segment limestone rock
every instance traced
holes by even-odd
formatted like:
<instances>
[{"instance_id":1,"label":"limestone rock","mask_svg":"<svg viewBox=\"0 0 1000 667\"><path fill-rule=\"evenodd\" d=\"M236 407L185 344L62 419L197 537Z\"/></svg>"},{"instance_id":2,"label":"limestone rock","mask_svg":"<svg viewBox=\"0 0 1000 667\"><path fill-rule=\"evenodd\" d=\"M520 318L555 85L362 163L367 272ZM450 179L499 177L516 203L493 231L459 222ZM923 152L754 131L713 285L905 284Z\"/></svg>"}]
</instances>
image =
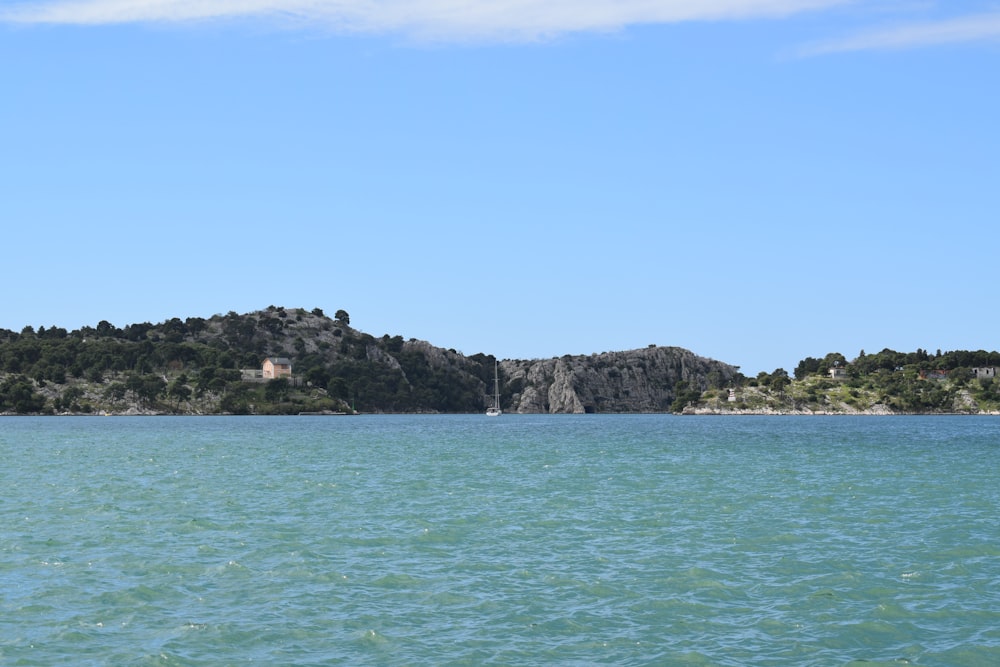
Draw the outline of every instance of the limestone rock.
<instances>
[{"instance_id":1,"label":"limestone rock","mask_svg":"<svg viewBox=\"0 0 1000 667\"><path fill-rule=\"evenodd\" d=\"M637 350L527 361L505 361L501 363L501 372L506 386L514 389L510 409L517 413L667 412L676 396L676 384L681 381L698 390L706 390L712 380L725 382L735 376L737 367L698 356L687 350L674 347L650 347Z\"/></svg>"}]
</instances>

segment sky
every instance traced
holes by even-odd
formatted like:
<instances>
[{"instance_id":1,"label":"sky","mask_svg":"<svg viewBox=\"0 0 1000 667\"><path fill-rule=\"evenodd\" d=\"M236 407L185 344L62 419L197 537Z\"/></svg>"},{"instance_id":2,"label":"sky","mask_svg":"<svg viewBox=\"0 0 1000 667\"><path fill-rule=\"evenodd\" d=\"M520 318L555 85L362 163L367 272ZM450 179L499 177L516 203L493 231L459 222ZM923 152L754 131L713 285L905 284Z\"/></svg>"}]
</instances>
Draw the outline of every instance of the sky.
<instances>
[{"instance_id":1,"label":"sky","mask_svg":"<svg viewBox=\"0 0 1000 667\"><path fill-rule=\"evenodd\" d=\"M998 349L1000 215L1000 3L996 0L65 0L0 0L0 213L6 253L0 328L92 326L105 319L117 326L279 307L349 311L352 326L373 335L402 335L463 352L526 359L676 345L756 374L837 352Z\"/></svg>"}]
</instances>

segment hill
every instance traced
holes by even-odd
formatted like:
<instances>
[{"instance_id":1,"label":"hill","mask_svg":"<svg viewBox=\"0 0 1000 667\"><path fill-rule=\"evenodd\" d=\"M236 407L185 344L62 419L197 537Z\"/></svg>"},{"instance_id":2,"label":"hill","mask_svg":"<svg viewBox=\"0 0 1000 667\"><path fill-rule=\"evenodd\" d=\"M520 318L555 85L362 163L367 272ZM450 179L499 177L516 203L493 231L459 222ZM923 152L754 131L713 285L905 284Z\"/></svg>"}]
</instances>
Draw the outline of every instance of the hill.
<instances>
[{"instance_id":1,"label":"hill","mask_svg":"<svg viewBox=\"0 0 1000 667\"><path fill-rule=\"evenodd\" d=\"M378 338L352 327L348 313L340 311L330 318L321 311L271 306L261 311L133 324L119 328L106 321L71 332L57 327L0 332L0 414L272 414L378 412L478 413L484 409L488 386L492 384L494 357L480 353L469 356L416 339L385 335ZM543 360L501 360L502 403L506 411L524 413L665 412L677 401L678 391L704 391L737 381L737 368L678 348L652 346L646 349ZM266 357L285 357L292 362L293 377L265 381L254 375Z\"/></svg>"},{"instance_id":2,"label":"hill","mask_svg":"<svg viewBox=\"0 0 1000 667\"><path fill-rule=\"evenodd\" d=\"M811 357L801 361L792 377L779 368L773 374L761 373L755 378L739 378L730 388L683 394L674 408L687 414L1000 414L1000 380L996 377L1000 366L1000 353L981 350L930 353L923 350L907 353L886 349L869 356L863 352L849 363L840 353L831 353L820 359Z\"/></svg>"}]
</instances>

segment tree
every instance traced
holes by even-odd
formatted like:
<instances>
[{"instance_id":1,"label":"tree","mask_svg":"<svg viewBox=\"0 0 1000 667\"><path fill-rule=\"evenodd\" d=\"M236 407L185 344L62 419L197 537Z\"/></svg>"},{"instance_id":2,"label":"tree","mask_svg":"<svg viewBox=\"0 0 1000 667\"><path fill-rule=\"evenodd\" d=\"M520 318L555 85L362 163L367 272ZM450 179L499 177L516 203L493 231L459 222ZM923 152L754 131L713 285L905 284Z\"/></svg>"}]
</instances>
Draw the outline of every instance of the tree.
<instances>
[{"instance_id":1,"label":"tree","mask_svg":"<svg viewBox=\"0 0 1000 667\"><path fill-rule=\"evenodd\" d=\"M327 392L329 396L346 400L349 396L349 388L347 382L342 377L337 377L328 381L327 386Z\"/></svg>"},{"instance_id":2,"label":"tree","mask_svg":"<svg viewBox=\"0 0 1000 667\"><path fill-rule=\"evenodd\" d=\"M949 380L952 382L953 386L960 387L965 386L968 381L973 377L971 369L966 367L957 367L950 370L948 376Z\"/></svg>"},{"instance_id":3,"label":"tree","mask_svg":"<svg viewBox=\"0 0 1000 667\"><path fill-rule=\"evenodd\" d=\"M780 393L791 383L788 373L783 368L777 368L771 375L771 386L773 390Z\"/></svg>"},{"instance_id":4,"label":"tree","mask_svg":"<svg viewBox=\"0 0 1000 667\"><path fill-rule=\"evenodd\" d=\"M269 380L265 386L264 391L264 396L265 400L274 403L280 402L287 394L289 390L289 383L285 377Z\"/></svg>"},{"instance_id":5,"label":"tree","mask_svg":"<svg viewBox=\"0 0 1000 667\"><path fill-rule=\"evenodd\" d=\"M397 354L402 351L404 342L402 336L398 335L390 338L388 334L385 334L382 339L382 343L385 349L390 353Z\"/></svg>"},{"instance_id":6,"label":"tree","mask_svg":"<svg viewBox=\"0 0 1000 667\"><path fill-rule=\"evenodd\" d=\"M326 388L329 378L329 372L322 366L314 366L304 373L304 376L307 382L316 387Z\"/></svg>"},{"instance_id":7,"label":"tree","mask_svg":"<svg viewBox=\"0 0 1000 667\"><path fill-rule=\"evenodd\" d=\"M688 406L698 402L701 396L701 392L696 388L692 387L688 381L682 380L677 382L674 388L675 393L675 397L669 409L674 413L680 413Z\"/></svg>"},{"instance_id":8,"label":"tree","mask_svg":"<svg viewBox=\"0 0 1000 667\"><path fill-rule=\"evenodd\" d=\"M188 330L192 335L196 335L207 328L207 323L204 318L196 317L189 317L185 319L185 324Z\"/></svg>"},{"instance_id":9,"label":"tree","mask_svg":"<svg viewBox=\"0 0 1000 667\"><path fill-rule=\"evenodd\" d=\"M162 394L166 387L166 383L161 377L153 375L149 375L144 377L142 386L139 395L140 400L143 404L148 406L152 404L160 394Z\"/></svg>"},{"instance_id":10,"label":"tree","mask_svg":"<svg viewBox=\"0 0 1000 667\"><path fill-rule=\"evenodd\" d=\"M708 387L715 389L720 389L724 387L726 383L726 379L719 370L713 370L708 373L707 377Z\"/></svg>"},{"instance_id":11,"label":"tree","mask_svg":"<svg viewBox=\"0 0 1000 667\"><path fill-rule=\"evenodd\" d=\"M335 320L339 321L345 325L350 325L350 317L347 311L341 309L336 311L335 316Z\"/></svg>"},{"instance_id":12,"label":"tree","mask_svg":"<svg viewBox=\"0 0 1000 667\"><path fill-rule=\"evenodd\" d=\"M812 374L818 373L821 361L819 359L812 357L806 357L805 359L801 360L794 370L794 376L796 380L801 380Z\"/></svg>"},{"instance_id":13,"label":"tree","mask_svg":"<svg viewBox=\"0 0 1000 667\"><path fill-rule=\"evenodd\" d=\"M230 388L222 398L220 402L220 408L224 413L235 414L249 414L252 410L250 402L250 391L245 385L237 384Z\"/></svg>"},{"instance_id":14,"label":"tree","mask_svg":"<svg viewBox=\"0 0 1000 667\"><path fill-rule=\"evenodd\" d=\"M117 330L111 323L106 320L101 320L96 327L96 335L102 337L109 337L115 335Z\"/></svg>"},{"instance_id":15,"label":"tree","mask_svg":"<svg viewBox=\"0 0 1000 667\"><path fill-rule=\"evenodd\" d=\"M125 385L128 391L132 393L136 400L142 405L148 407L163 392L166 387L166 382L158 376L152 375L132 374L126 380Z\"/></svg>"},{"instance_id":16,"label":"tree","mask_svg":"<svg viewBox=\"0 0 1000 667\"><path fill-rule=\"evenodd\" d=\"M127 390L126 384L119 382L113 382L104 390L104 399L114 402L119 402L124 401Z\"/></svg>"},{"instance_id":17,"label":"tree","mask_svg":"<svg viewBox=\"0 0 1000 667\"><path fill-rule=\"evenodd\" d=\"M830 352L824 358L821 367L825 366L825 371L828 371L832 367L847 367L847 362L846 357L842 354L838 352Z\"/></svg>"},{"instance_id":18,"label":"tree","mask_svg":"<svg viewBox=\"0 0 1000 667\"><path fill-rule=\"evenodd\" d=\"M35 392L30 380L23 376L8 378L0 388L0 409L12 407L16 413L24 414L41 412L45 407L45 398L39 394Z\"/></svg>"},{"instance_id":19,"label":"tree","mask_svg":"<svg viewBox=\"0 0 1000 667\"><path fill-rule=\"evenodd\" d=\"M61 408L67 410L80 411L81 407L78 402L84 395L84 389L77 385L66 389L58 399L56 399L57 409Z\"/></svg>"},{"instance_id":20,"label":"tree","mask_svg":"<svg viewBox=\"0 0 1000 667\"><path fill-rule=\"evenodd\" d=\"M188 379L186 374L181 373L169 386L167 390L168 396L175 399L179 407L180 402L189 398L192 393L191 389L187 386Z\"/></svg>"}]
</instances>

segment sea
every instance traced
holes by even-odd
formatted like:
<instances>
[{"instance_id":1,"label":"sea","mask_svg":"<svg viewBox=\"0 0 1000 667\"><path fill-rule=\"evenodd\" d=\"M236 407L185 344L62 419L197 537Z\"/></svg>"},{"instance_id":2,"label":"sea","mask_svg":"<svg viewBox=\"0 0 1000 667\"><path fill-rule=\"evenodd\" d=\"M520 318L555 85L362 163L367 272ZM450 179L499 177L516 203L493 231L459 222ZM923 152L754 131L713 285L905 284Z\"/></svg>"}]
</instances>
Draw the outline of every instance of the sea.
<instances>
[{"instance_id":1,"label":"sea","mask_svg":"<svg viewBox=\"0 0 1000 667\"><path fill-rule=\"evenodd\" d=\"M881 416L461 415L340 417L0 417L0 666L453 665L1000 666L1000 418L973 416Z\"/></svg>"}]
</instances>

